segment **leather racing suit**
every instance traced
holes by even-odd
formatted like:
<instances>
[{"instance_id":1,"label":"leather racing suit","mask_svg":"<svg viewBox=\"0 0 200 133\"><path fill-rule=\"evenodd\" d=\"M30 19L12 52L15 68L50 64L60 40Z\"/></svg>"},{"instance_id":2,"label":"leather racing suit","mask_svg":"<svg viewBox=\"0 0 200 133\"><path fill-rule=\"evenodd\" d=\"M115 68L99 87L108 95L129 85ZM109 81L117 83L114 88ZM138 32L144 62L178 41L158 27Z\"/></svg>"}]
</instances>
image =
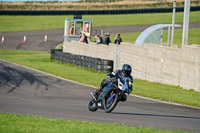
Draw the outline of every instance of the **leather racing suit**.
<instances>
[{"instance_id":1,"label":"leather racing suit","mask_svg":"<svg viewBox=\"0 0 200 133\"><path fill-rule=\"evenodd\" d=\"M99 95L99 94L102 90L108 83L111 78L115 77L115 79L122 78L126 78L127 83L128 87L128 89L126 93L129 94L132 92L133 88L132 84L133 82L133 77L131 75L127 76L125 76L127 75L123 73L122 70L116 70L111 73L107 74L107 79L102 80L100 87L97 89L95 93L97 94L95 95ZM122 101L126 101L127 97L125 94L121 100ZM114 81L114 83L117 83L117 81Z\"/></svg>"}]
</instances>

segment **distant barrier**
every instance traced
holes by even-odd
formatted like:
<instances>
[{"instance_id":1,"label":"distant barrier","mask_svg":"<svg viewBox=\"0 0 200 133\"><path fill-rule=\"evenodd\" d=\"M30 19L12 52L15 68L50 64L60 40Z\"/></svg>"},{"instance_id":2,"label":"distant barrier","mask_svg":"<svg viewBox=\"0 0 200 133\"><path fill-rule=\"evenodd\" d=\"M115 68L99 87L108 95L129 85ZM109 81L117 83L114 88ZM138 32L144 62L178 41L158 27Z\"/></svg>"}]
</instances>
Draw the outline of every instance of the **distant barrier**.
<instances>
[{"instance_id":1,"label":"distant barrier","mask_svg":"<svg viewBox=\"0 0 200 133\"><path fill-rule=\"evenodd\" d=\"M69 53L62 52L62 50L51 49L51 59L54 59L59 61L63 63L73 64L78 66L82 66L82 67L94 69L98 72L112 72L113 70L113 62L112 60L108 60L97 58L90 57L86 56L73 54Z\"/></svg>"},{"instance_id":2,"label":"distant barrier","mask_svg":"<svg viewBox=\"0 0 200 133\"><path fill-rule=\"evenodd\" d=\"M151 13L163 13L172 12L173 8L149 8L145 9L133 9L115 10L62 10L44 11L34 11L24 10L26 11L18 10L0 10L0 15L85 15L102 14L134 14ZM191 6L190 9L190 11L200 11L200 6ZM184 7L176 7L176 12L182 12L184 11Z\"/></svg>"}]
</instances>

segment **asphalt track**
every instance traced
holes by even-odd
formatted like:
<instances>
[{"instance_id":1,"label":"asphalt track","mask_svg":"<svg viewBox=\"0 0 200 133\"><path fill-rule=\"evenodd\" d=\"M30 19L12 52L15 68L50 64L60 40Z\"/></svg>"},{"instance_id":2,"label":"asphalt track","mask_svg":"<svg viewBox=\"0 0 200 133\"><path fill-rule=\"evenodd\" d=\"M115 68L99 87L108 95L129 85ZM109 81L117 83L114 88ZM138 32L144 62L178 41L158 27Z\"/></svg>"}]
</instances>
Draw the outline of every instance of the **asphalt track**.
<instances>
[{"instance_id":1,"label":"asphalt track","mask_svg":"<svg viewBox=\"0 0 200 133\"><path fill-rule=\"evenodd\" d=\"M0 32L0 38L2 41L2 36L4 36L4 43L0 42L0 49L17 49L26 50L45 51L50 51L51 48L55 48L58 44L63 43L64 37L63 38L64 33L64 29L57 29L53 30L47 30L31 31L11 32ZM97 27L93 28L92 33L93 35L98 34L100 34L100 30L102 30L105 32L110 32L111 34L122 33L142 32L142 31L151 26L152 25L137 25L135 26L123 26L103 27ZM190 23L190 28L200 28L200 23ZM45 35L47 35L47 42L44 42ZM24 44L23 40L25 35L26 35L26 41ZM122 40L123 38L123 33L122 35ZM179 29L182 28L181 26Z\"/></svg>"},{"instance_id":2,"label":"asphalt track","mask_svg":"<svg viewBox=\"0 0 200 133\"><path fill-rule=\"evenodd\" d=\"M102 109L95 112L90 112L87 108L90 97L89 95L90 91L94 91L94 88L89 86L83 85L73 82L57 77L17 65L6 62L0 60L0 112L7 112L20 114L39 115L52 118L57 118L77 120L82 120L99 122L106 123L117 123L124 124L130 126L135 126L150 127L162 129L177 129L182 130L195 131L200 132L200 109L198 109L182 106L169 104L165 103L141 98L133 96L129 96L127 102L120 102L116 108L114 109L112 113L105 113Z\"/></svg>"}]
</instances>

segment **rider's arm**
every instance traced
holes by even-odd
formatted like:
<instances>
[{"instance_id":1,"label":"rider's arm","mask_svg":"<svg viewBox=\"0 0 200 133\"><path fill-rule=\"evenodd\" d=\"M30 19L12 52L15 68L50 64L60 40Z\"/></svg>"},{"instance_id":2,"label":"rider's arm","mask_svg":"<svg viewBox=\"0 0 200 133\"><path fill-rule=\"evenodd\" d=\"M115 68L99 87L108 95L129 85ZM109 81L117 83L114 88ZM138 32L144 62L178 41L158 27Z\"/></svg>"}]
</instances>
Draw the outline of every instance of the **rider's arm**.
<instances>
[{"instance_id":1,"label":"rider's arm","mask_svg":"<svg viewBox=\"0 0 200 133\"><path fill-rule=\"evenodd\" d=\"M131 83L130 81L128 87L129 85L128 89L129 88L127 93L130 94L131 93L133 89L132 85L132 81ZM130 86L130 84L131 84L131 85Z\"/></svg>"},{"instance_id":2,"label":"rider's arm","mask_svg":"<svg viewBox=\"0 0 200 133\"><path fill-rule=\"evenodd\" d=\"M119 71L120 70L116 70L111 73L107 74L107 79L109 79L116 76Z\"/></svg>"},{"instance_id":3,"label":"rider's arm","mask_svg":"<svg viewBox=\"0 0 200 133\"><path fill-rule=\"evenodd\" d=\"M133 78L131 76L131 80L128 81L128 92L126 93L130 94L132 92L133 88L132 83L133 85Z\"/></svg>"}]
</instances>

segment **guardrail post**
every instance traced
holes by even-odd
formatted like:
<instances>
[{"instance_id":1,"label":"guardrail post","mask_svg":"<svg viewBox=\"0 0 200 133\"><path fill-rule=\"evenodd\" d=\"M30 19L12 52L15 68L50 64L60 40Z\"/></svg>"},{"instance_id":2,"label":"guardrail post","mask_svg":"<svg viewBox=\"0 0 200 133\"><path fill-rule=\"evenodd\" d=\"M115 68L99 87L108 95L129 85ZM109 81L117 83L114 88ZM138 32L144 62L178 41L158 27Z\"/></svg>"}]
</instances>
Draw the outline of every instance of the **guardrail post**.
<instances>
[{"instance_id":1,"label":"guardrail post","mask_svg":"<svg viewBox=\"0 0 200 133\"><path fill-rule=\"evenodd\" d=\"M119 69L120 63L120 46L121 45L117 44L116 51L116 61L115 66L116 64L115 69Z\"/></svg>"}]
</instances>

